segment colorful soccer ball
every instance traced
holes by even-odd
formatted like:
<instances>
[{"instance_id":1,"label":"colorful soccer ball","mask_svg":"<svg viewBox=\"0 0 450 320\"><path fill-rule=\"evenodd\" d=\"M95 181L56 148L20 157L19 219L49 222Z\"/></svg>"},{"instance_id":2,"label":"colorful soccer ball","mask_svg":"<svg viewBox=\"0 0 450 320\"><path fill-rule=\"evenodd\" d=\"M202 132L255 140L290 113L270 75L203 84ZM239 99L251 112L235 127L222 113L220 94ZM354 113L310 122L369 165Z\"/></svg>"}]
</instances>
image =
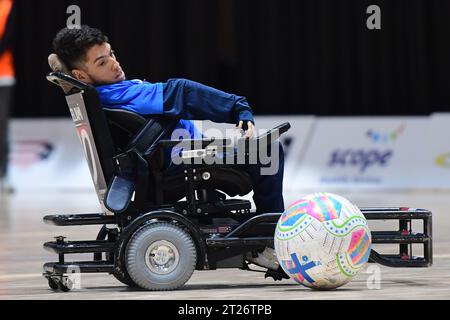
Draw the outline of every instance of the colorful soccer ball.
<instances>
[{"instance_id":1,"label":"colorful soccer ball","mask_svg":"<svg viewBox=\"0 0 450 320\"><path fill-rule=\"evenodd\" d=\"M362 270L369 258L371 250L371 234L364 216L358 208L345 198L331 193L316 193L304 197L290 206L282 215L278 222L275 233L275 249L279 263L287 274L298 283L314 289L334 289L347 283Z\"/></svg>"}]
</instances>

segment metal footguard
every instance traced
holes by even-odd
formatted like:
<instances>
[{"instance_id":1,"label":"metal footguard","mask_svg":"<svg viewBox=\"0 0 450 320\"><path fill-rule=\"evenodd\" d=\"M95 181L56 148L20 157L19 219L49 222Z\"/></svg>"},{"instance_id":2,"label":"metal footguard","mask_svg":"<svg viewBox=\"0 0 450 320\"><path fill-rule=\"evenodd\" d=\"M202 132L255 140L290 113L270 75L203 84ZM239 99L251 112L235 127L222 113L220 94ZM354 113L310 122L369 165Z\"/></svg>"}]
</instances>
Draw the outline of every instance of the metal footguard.
<instances>
[{"instance_id":1,"label":"metal footguard","mask_svg":"<svg viewBox=\"0 0 450 320\"><path fill-rule=\"evenodd\" d=\"M382 254L372 248L370 261L390 267L428 267L432 265L432 213L428 210L400 207L396 208L360 208L367 220L399 220L399 230L387 231L372 231L372 243L378 245L395 244L399 246L398 254ZM241 247L245 250L263 248L267 246L273 246L273 237L263 237L254 235L262 230L274 230L281 213L257 215L241 224L234 226L230 232L222 236L205 236L206 245L213 250L210 254L227 254L224 252L238 252ZM91 241L66 241L61 237L55 242L48 242L44 244L44 248L59 255L59 262L47 263L44 268L46 274L63 274L75 266L82 272L102 272L109 273L113 272L114 264L113 260L105 261L65 262L65 255L76 253L110 253L115 251L115 243L103 240ZM60 226L86 225L114 223L114 217L101 215L87 214L88 215L52 216L44 217L44 222ZM413 256L413 244L423 244L423 256ZM423 230L416 232L412 230L412 224L414 220L423 220Z\"/></svg>"},{"instance_id":2,"label":"metal footguard","mask_svg":"<svg viewBox=\"0 0 450 320\"><path fill-rule=\"evenodd\" d=\"M414 209L403 207L396 208L360 208L367 220L399 220L399 229L392 231L371 231L372 243L378 245L398 244L399 248L398 254L381 254L372 248L369 261L381 264L390 267L428 267L432 265L432 212L421 209ZM253 237L249 232L255 233L264 224L276 224L280 216L279 214L267 214L254 217L238 227L225 237L221 238L207 239L208 247L214 247L223 249L238 246L244 246L257 248L269 245L273 245L273 237ZM415 220L423 220L423 230L420 232L413 232L411 223ZM413 244L423 244L423 256L413 256Z\"/></svg>"},{"instance_id":3,"label":"metal footguard","mask_svg":"<svg viewBox=\"0 0 450 320\"><path fill-rule=\"evenodd\" d=\"M372 242L375 244L399 244L399 254L395 255L381 254L372 249L370 261L391 267L427 267L431 266L433 262L432 241L432 212L422 209L415 209L404 207L399 208L364 208L362 211L368 220L399 220L399 231L382 231L372 232ZM412 229L412 224L414 220L423 220L423 228L422 232L414 232ZM413 255L413 244L423 244L423 256L419 257Z\"/></svg>"}]
</instances>

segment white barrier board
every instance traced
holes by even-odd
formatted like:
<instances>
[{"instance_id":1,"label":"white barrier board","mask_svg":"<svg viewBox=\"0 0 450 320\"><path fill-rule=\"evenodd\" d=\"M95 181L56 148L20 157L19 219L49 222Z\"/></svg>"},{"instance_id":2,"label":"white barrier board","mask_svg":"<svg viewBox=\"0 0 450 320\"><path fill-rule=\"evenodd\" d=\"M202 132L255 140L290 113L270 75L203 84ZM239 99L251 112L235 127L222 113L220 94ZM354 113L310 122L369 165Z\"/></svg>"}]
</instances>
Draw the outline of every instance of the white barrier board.
<instances>
[{"instance_id":1,"label":"white barrier board","mask_svg":"<svg viewBox=\"0 0 450 320\"><path fill-rule=\"evenodd\" d=\"M10 124L10 147L8 179L16 191L34 191L43 192L53 190L86 190L95 192L87 163L78 138L76 134L74 125L71 119L41 119L37 120L13 120Z\"/></svg>"},{"instance_id":2,"label":"white barrier board","mask_svg":"<svg viewBox=\"0 0 450 320\"><path fill-rule=\"evenodd\" d=\"M429 134L427 138L426 166L429 168L423 175L424 180L428 181L430 187L439 188L450 188L450 114L440 113L435 113L430 118L430 125Z\"/></svg>"},{"instance_id":3,"label":"white barrier board","mask_svg":"<svg viewBox=\"0 0 450 320\"><path fill-rule=\"evenodd\" d=\"M402 188L429 187L436 185L438 181L433 181L427 174L431 167L427 161L428 155L430 117L357 117L345 118L323 117L316 119L314 133L306 151L306 156L296 174L296 189L316 189L322 191L330 189Z\"/></svg>"}]
</instances>

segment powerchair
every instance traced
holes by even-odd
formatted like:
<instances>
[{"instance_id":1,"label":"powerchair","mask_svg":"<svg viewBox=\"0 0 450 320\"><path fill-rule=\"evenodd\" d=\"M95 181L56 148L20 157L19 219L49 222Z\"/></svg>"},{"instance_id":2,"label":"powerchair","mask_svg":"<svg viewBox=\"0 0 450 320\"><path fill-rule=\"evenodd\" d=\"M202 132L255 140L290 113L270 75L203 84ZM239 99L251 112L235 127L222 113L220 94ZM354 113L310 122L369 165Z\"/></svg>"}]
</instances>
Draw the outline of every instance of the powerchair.
<instances>
[{"instance_id":1,"label":"powerchair","mask_svg":"<svg viewBox=\"0 0 450 320\"><path fill-rule=\"evenodd\" d=\"M215 270L223 267L262 272L251 268L252 264L263 268L265 276L278 280L289 278L278 263L274 249L275 227L282 213L257 214L251 210L251 204L248 200L230 199L230 197L243 196L252 191L252 180L237 164L208 164L207 158L214 157L229 144L228 139L170 140L170 135L179 120L162 117L156 117L149 120L132 112L102 108L95 88L79 81L62 72L53 72L46 76L48 80L62 88L79 138L83 147L97 195L103 212L95 214L52 215L44 217L45 223L57 226L100 225L97 239L86 241L68 241L62 236L44 244L45 249L58 254L58 262L45 263L43 275L52 289L67 292L73 288L71 273L108 273L127 286L153 290L173 290L181 287L188 281L195 270ZM367 220L398 220L398 231L372 231L372 244L399 245L397 254L382 254L372 249L369 261L391 267L428 267L432 265L432 213L426 209L396 208L360 208ZM182 145L183 170L177 175L166 175L164 169L165 149ZM283 123L256 139L258 148L269 146L281 135L290 129L290 123ZM67 261L68 254L93 253L92 261ZM421 232L413 232L412 227L415 220L423 220ZM413 256L413 244L423 245L422 255ZM251 148L245 144L247 157Z\"/></svg>"}]
</instances>

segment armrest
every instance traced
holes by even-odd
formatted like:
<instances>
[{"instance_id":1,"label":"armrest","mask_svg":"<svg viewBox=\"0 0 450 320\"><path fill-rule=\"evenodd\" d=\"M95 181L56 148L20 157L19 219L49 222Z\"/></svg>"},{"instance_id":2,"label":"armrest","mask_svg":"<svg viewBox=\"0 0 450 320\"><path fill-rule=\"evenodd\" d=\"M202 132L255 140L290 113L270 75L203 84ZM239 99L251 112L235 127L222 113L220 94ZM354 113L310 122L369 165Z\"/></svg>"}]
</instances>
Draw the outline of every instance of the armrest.
<instances>
[{"instance_id":1,"label":"armrest","mask_svg":"<svg viewBox=\"0 0 450 320\"><path fill-rule=\"evenodd\" d=\"M159 146L172 148L177 146L189 149L199 148L204 148L210 145L226 146L231 144L231 139L176 139L174 140L160 140L158 144Z\"/></svg>"},{"instance_id":2,"label":"armrest","mask_svg":"<svg viewBox=\"0 0 450 320\"><path fill-rule=\"evenodd\" d=\"M266 150L270 150L271 146L280 136L288 131L291 127L290 123L286 122L274 128L259 136L254 139L240 139L238 142L238 149L243 150L245 153L246 157L248 157L252 154L259 154L258 150L263 147L269 148Z\"/></svg>"},{"instance_id":3,"label":"armrest","mask_svg":"<svg viewBox=\"0 0 450 320\"><path fill-rule=\"evenodd\" d=\"M267 140L267 143L272 143L276 140L283 134L290 130L291 126L289 122L286 122L270 130L262 135L257 137L258 142L265 141Z\"/></svg>"},{"instance_id":4,"label":"armrest","mask_svg":"<svg viewBox=\"0 0 450 320\"><path fill-rule=\"evenodd\" d=\"M158 141L170 134L175 128L179 121L179 120L171 118L161 117L157 117L159 118L154 118L148 121L134 137L129 143L127 148L128 152L133 151L141 155L150 155L157 149L158 145Z\"/></svg>"}]
</instances>

